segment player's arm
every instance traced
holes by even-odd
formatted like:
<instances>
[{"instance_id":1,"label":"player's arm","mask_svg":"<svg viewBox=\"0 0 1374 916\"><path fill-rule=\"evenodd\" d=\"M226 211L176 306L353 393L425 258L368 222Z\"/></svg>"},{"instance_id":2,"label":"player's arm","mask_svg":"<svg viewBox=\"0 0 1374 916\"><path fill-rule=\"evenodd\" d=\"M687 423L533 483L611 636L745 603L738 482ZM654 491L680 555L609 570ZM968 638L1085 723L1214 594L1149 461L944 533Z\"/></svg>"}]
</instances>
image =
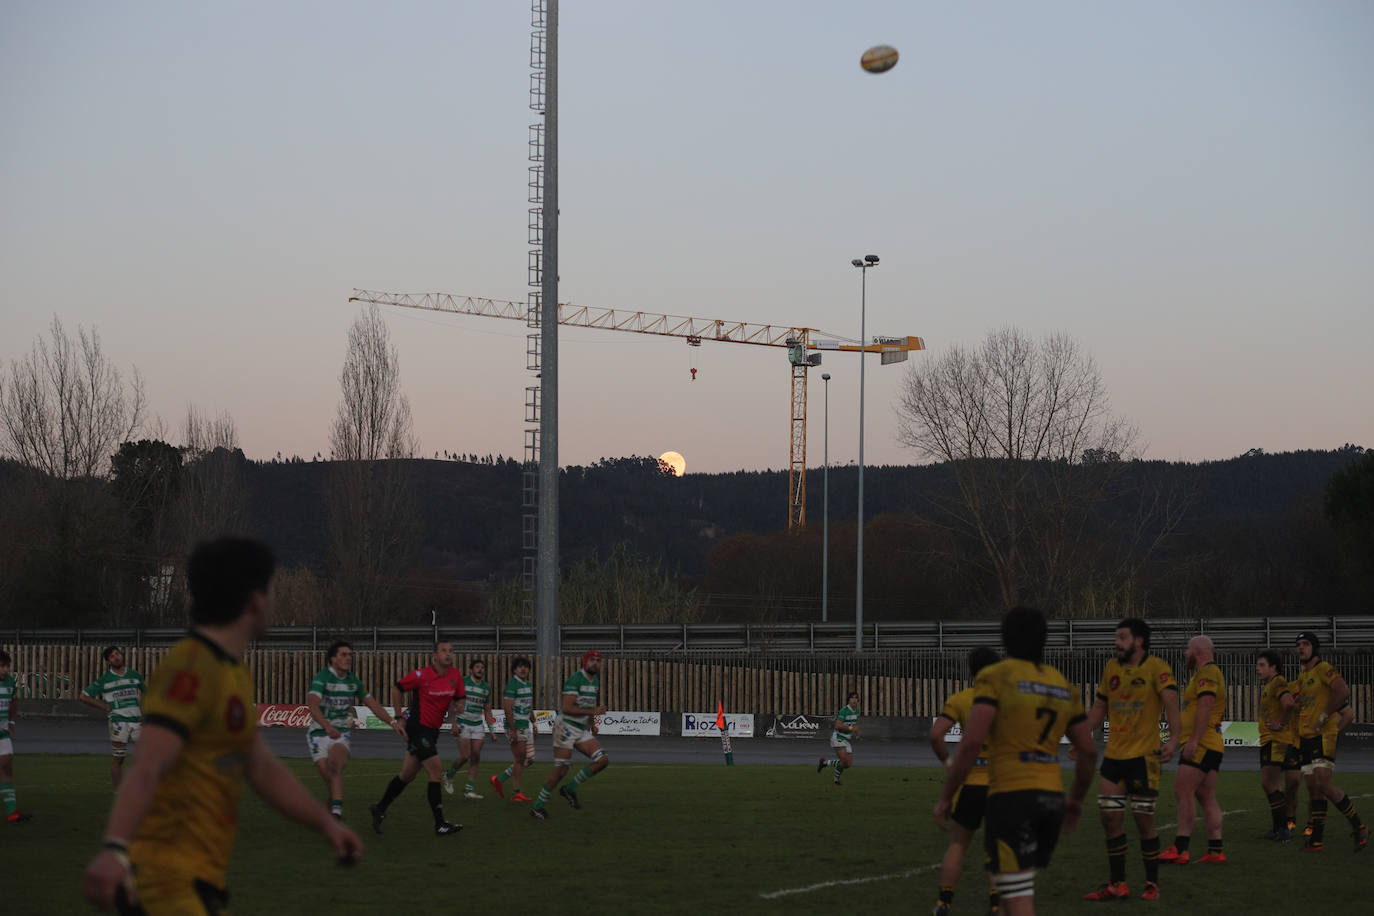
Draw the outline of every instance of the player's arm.
<instances>
[{"instance_id":1,"label":"player's arm","mask_svg":"<svg viewBox=\"0 0 1374 916\"><path fill-rule=\"evenodd\" d=\"M158 784L180 757L185 743L184 726L174 720L156 719L145 723L137 752L123 777L113 805L104 837L104 848L89 865L82 884L82 894L91 902L104 909L113 907L117 888L127 879L129 866L127 856L128 846L149 810Z\"/></svg>"},{"instance_id":2,"label":"player's arm","mask_svg":"<svg viewBox=\"0 0 1374 916\"><path fill-rule=\"evenodd\" d=\"M1072 832L1076 827L1082 811L1082 802L1090 785L1095 771L1097 750L1091 731L1088 727L1088 720L1084 718L1071 722L1065 733L1076 753L1074 779L1065 802L1065 813L1063 828L1065 832Z\"/></svg>"},{"instance_id":3,"label":"player's arm","mask_svg":"<svg viewBox=\"0 0 1374 916\"><path fill-rule=\"evenodd\" d=\"M1199 694L1195 709L1190 736L1185 752L1189 759L1197 749L1203 731L1206 727L1216 700L1214 693Z\"/></svg>"},{"instance_id":4,"label":"player's arm","mask_svg":"<svg viewBox=\"0 0 1374 916\"><path fill-rule=\"evenodd\" d=\"M1088 712L1084 721L1090 738L1094 736L1097 730L1106 718L1108 710L1108 698L1099 691L1092 706ZM1078 747L1071 743L1069 750L1070 759L1076 760L1078 756ZM1093 756L1096 757L1096 745L1094 744Z\"/></svg>"},{"instance_id":5,"label":"player's arm","mask_svg":"<svg viewBox=\"0 0 1374 916\"><path fill-rule=\"evenodd\" d=\"M1324 725L1329 718L1349 702L1351 692L1349 686L1342 676L1337 674L1330 683L1329 690L1330 698L1326 707L1319 717L1319 725Z\"/></svg>"},{"instance_id":6,"label":"player's arm","mask_svg":"<svg viewBox=\"0 0 1374 916\"><path fill-rule=\"evenodd\" d=\"M502 705L504 713L505 732L509 740L514 743L516 739L516 734L514 708L514 698L509 696L504 696Z\"/></svg>"},{"instance_id":7,"label":"player's arm","mask_svg":"<svg viewBox=\"0 0 1374 916\"><path fill-rule=\"evenodd\" d=\"M495 719L489 694L483 708L483 717L488 733L494 733Z\"/></svg>"},{"instance_id":8,"label":"player's arm","mask_svg":"<svg viewBox=\"0 0 1374 916\"><path fill-rule=\"evenodd\" d=\"M1179 745L1179 736L1181 732L1181 715L1178 689L1173 684L1164 688L1162 692L1162 698L1169 730L1169 738L1162 746L1159 753L1161 764L1171 760Z\"/></svg>"},{"instance_id":9,"label":"player's arm","mask_svg":"<svg viewBox=\"0 0 1374 916\"><path fill-rule=\"evenodd\" d=\"M949 767L951 758L947 747L946 736L954 724L954 720L941 713L932 724L929 739L931 749L935 756L945 767Z\"/></svg>"},{"instance_id":10,"label":"player's arm","mask_svg":"<svg viewBox=\"0 0 1374 916\"><path fill-rule=\"evenodd\" d=\"M379 704L375 697L369 694L363 698L364 705L383 722L404 737L404 726L400 719L389 714L384 707Z\"/></svg>"},{"instance_id":11,"label":"player's arm","mask_svg":"<svg viewBox=\"0 0 1374 916\"><path fill-rule=\"evenodd\" d=\"M330 844L343 862L351 864L361 856L364 847L358 836L334 818L271 752L261 732L255 736L247 757L245 771L246 781L262 799L286 817L321 833Z\"/></svg>"},{"instance_id":12,"label":"player's arm","mask_svg":"<svg viewBox=\"0 0 1374 916\"><path fill-rule=\"evenodd\" d=\"M606 707L600 705L590 709L578 705L579 694L569 692L561 695L561 711L564 715L579 716L598 716L606 713Z\"/></svg>"},{"instance_id":13,"label":"player's arm","mask_svg":"<svg viewBox=\"0 0 1374 916\"><path fill-rule=\"evenodd\" d=\"M997 710L995 701L980 696L972 705L957 751L948 767L948 772L936 810L937 825L944 829L954 794L964 782L990 732Z\"/></svg>"},{"instance_id":14,"label":"player's arm","mask_svg":"<svg viewBox=\"0 0 1374 916\"><path fill-rule=\"evenodd\" d=\"M98 692L92 692L93 687L98 690L98 684L93 684L85 688L78 698L81 703L106 713L110 711L110 704L104 701L98 694Z\"/></svg>"},{"instance_id":15,"label":"player's arm","mask_svg":"<svg viewBox=\"0 0 1374 916\"><path fill-rule=\"evenodd\" d=\"M323 714L321 706L322 695L312 690L307 694L306 705L310 716L317 725L324 730L329 738L334 739L341 737L341 732L331 724Z\"/></svg>"}]
</instances>

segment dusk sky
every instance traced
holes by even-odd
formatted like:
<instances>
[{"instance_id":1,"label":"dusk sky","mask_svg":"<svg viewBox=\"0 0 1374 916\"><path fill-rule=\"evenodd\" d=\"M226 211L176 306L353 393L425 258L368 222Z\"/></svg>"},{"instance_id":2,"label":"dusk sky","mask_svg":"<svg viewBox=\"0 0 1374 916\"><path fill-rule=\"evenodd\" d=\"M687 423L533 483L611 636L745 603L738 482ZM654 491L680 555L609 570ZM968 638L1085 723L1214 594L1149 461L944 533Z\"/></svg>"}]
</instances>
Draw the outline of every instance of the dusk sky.
<instances>
[{"instance_id":1,"label":"dusk sky","mask_svg":"<svg viewBox=\"0 0 1374 916\"><path fill-rule=\"evenodd\" d=\"M1004 326L1073 336L1099 362L1116 411L1137 425L1148 458L1201 460L1268 451L1374 444L1374 5L1362 0L993 4L566 0L561 5L561 300L571 304L816 328L857 339L861 280L850 259L879 254L868 283L868 333L924 336L932 356ZM171 439L187 406L231 414L250 458L326 452L356 288L526 299L529 2L3 2L0 16L0 364L25 355L53 318L99 330L106 352L125 372L137 365ZM678 450L692 473L788 466L789 370L784 350L564 328L561 337L562 465ZM422 452L522 455L526 328L517 322L386 309ZM916 459L895 441L894 401L907 365L879 367L867 367L867 464L910 464ZM858 357L829 353L831 463L857 457ZM812 372L808 464L821 466L824 406L820 372ZM881 42L901 51L896 69L877 77L859 69L861 51Z\"/></svg>"}]
</instances>

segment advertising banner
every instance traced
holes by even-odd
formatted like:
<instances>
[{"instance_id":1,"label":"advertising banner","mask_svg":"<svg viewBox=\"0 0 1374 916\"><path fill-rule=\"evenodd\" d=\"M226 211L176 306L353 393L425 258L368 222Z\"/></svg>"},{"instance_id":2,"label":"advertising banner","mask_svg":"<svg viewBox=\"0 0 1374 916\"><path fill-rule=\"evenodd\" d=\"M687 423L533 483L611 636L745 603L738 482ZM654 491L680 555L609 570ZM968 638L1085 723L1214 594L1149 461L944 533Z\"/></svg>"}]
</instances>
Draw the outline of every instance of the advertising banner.
<instances>
[{"instance_id":1,"label":"advertising banner","mask_svg":"<svg viewBox=\"0 0 1374 916\"><path fill-rule=\"evenodd\" d=\"M834 722L830 717L796 714L775 716L765 731L764 736L778 738L829 738Z\"/></svg>"},{"instance_id":2,"label":"advertising banner","mask_svg":"<svg viewBox=\"0 0 1374 916\"><path fill-rule=\"evenodd\" d=\"M1234 747L1259 747L1258 722L1224 721L1220 724L1224 744L1227 748ZM956 722L945 735L946 742L956 743L961 740L961 726ZM1159 728L1161 744L1168 739L1168 727L1162 723ZM1102 728L1104 742L1110 733L1110 722L1104 721ZM1061 738L1060 744L1068 744L1068 738Z\"/></svg>"},{"instance_id":3,"label":"advertising banner","mask_svg":"<svg viewBox=\"0 0 1374 916\"><path fill-rule=\"evenodd\" d=\"M599 732L603 735L621 735L658 736L661 732L661 712L609 711L597 719Z\"/></svg>"},{"instance_id":4,"label":"advertising banner","mask_svg":"<svg viewBox=\"0 0 1374 916\"><path fill-rule=\"evenodd\" d=\"M257 704L258 718L258 727L267 727L309 728L313 723L307 707L303 705L271 704Z\"/></svg>"},{"instance_id":5,"label":"advertising banner","mask_svg":"<svg viewBox=\"0 0 1374 916\"><path fill-rule=\"evenodd\" d=\"M683 737L721 737L716 722L716 713L712 712L682 713L682 729L681 733ZM754 737L754 714L727 713L725 716L727 732L730 737L749 738Z\"/></svg>"}]
</instances>

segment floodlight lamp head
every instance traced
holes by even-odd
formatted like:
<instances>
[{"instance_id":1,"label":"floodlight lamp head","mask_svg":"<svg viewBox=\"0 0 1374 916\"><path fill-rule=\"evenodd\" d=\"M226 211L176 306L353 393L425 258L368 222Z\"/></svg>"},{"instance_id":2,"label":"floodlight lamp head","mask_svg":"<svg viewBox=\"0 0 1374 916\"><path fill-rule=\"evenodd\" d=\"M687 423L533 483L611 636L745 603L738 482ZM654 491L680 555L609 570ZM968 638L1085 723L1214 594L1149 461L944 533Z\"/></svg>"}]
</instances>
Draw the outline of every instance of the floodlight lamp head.
<instances>
[{"instance_id":1,"label":"floodlight lamp head","mask_svg":"<svg viewBox=\"0 0 1374 916\"><path fill-rule=\"evenodd\" d=\"M828 373L822 373L822 380L827 382L831 379L831 375Z\"/></svg>"},{"instance_id":2,"label":"floodlight lamp head","mask_svg":"<svg viewBox=\"0 0 1374 916\"><path fill-rule=\"evenodd\" d=\"M864 265L862 261L858 259L853 259L851 262L852 266L859 267L863 267Z\"/></svg>"},{"instance_id":3,"label":"floodlight lamp head","mask_svg":"<svg viewBox=\"0 0 1374 916\"><path fill-rule=\"evenodd\" d=\"M879 257L872 254L870 254L865 256L864 260L870 265L875 265L879 263Z\"/></svg>"}]
</instances>

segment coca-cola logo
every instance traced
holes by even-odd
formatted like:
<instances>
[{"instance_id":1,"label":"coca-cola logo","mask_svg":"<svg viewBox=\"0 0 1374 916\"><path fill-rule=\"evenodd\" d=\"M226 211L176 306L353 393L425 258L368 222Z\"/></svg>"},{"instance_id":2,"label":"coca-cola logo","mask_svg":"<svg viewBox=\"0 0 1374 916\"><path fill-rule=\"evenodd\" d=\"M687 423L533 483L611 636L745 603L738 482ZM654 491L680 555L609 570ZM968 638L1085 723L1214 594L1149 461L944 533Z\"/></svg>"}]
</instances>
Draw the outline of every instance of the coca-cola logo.
<instances>
[{"instance_id":1,"label":"coca-cola logo","mask_svg":"<svg viewBox=\"0 0 1374 916\"><path fill-rule=\"evenodd\" d=\"M259 727L309 728L314 724L307 707L302 705L258 704L259 717L258 722Z\"/></svg>"}]
</instances>

